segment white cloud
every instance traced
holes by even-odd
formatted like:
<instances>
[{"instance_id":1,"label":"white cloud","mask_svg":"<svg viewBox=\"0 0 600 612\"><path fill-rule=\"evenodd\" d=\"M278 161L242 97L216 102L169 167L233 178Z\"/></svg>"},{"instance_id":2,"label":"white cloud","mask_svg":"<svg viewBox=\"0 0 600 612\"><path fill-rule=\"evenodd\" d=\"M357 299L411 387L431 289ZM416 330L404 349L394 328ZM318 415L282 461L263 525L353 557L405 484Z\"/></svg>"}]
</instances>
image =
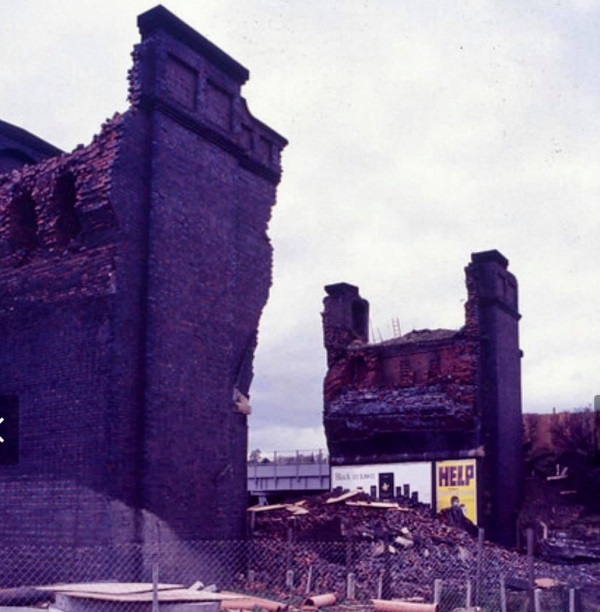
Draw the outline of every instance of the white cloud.
<instances>
[{"instance_id":1,"label":"white cloud","mask_svg":"<svg viewBox=\"0 0 600 612\"><path fill-rule=\"evenodd\" d=\"M250 450L260 449L264 453L269 453L273 451L284 452L292 452L296 450L313 451L326 450L326 445L323 431L319 426L311 427L304 427L300 426L292 428L285 426L271 425L256 431L251 430L249 445Z\"/></svg>"},{"instance_id":2,"label":"white cloud","mask_svg":"<svg viewBox=\"0 0 600 612\"><path fill-rule=\"evenodd\" d=\"M168 7L250 69L251 78L244 91L253 113L291 140L283 158L284 172L270 231L275 249L275 281L261 327L252 400L251 437L264 448L319 439L322 379L326 369L319 316L324 284L344 280L358 285L371 304L374 327L389 336L391 319L398 316L403 331L421 327L457 327L463 322L464 270L472 251L499 248L508 258L521 286L524 407L539 409L580 404L600 391L596 380L598 334L596 264L598 259L600 126L600 67L600 4L586 0L559 3L427 0L417 3L348 0L344 2L248 0L241 6L232 0L172 0ZM134 17L155 2L23 0L0 9L0 83L11 94L0 97L0 118L19 124L67 149L88 140L105 118L124 106L130 46L137 40Z\"/></svg>"}]
</instances>

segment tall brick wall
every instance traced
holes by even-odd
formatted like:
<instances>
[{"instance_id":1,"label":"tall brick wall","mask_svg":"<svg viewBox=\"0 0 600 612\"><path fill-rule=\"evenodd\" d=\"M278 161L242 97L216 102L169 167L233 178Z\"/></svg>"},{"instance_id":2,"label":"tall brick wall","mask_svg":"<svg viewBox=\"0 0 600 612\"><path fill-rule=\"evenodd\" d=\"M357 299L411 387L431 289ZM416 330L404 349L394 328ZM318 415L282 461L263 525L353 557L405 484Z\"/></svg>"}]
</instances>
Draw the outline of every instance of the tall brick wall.
<instances>
[{"instance_id":1,"label":"tall brick wall","mask_svg":"<svg viewBox=\"0 0 600 612\"><path fill-rule=\"evenodd\" d=\"M479 390L479 400L482 437L485 453L482 461L484 478L481 504L484 520L490 538L505 544L514 544L517 513L521 503L523 480L521 385L521 371L520 364L522 355L519 345L518 287L516 278L508 270L508 260L495 250L473 254L471 263L466 268L468 284L474 286L474 295L470 297L475 303L473 311L478 324L481 344L481 356Z\"/></svg>"},{"instance_id":2,"label":"tall brick wall","mask_svg":"<svg viewBox=\"0 0 600 612\"><path fill-rule=\"evenodd\" d=\"M18 466L0 466L0 528L4 544L60 543L70 544L146 541L160 536L180 539L241 538L244 534L247 417L235 408L234 393L249 394L258 322L270 288L272 249L266 232L280 176L280 152L286 140L251 116L240 93L248 71L163 8L158 6L138 18L143 41L136 47L130 79L130 111L109 121L90 146L0 175L0 395L18 396L21 419L21 446Z\"/></svg>"},{"instance_id":3,"label":"tall brick wall","mask_svg":"<svg viewBox=\"0 0 600 612\"><path fill-rule=\"evenodd\" d=\"M327 296L324 300L323 327L329 367L324 382L324 423L332 464L339 465L439 460L478 457L483 471L480 489L481 523L487 527L489 537L510 544L514 537L516 516L522 488L520 362L516 279L507 270L507 260L496 251L474 254L466 270L467 300L465 307L465 325L459 330L420 330L377 344L368 344L367 339L353 333L353 304L362 301L357 288L343 283L326 288Z\"/></svg>"}]
</instances>

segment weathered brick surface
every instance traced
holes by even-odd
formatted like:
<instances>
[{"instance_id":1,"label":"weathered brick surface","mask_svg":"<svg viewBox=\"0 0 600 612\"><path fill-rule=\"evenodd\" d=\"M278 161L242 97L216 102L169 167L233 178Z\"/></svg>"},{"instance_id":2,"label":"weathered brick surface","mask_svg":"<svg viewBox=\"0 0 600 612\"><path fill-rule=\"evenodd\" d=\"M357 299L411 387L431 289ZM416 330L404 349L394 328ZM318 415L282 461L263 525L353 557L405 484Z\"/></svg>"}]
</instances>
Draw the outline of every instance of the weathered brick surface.
<instances>
[{"instance_id":1,"label":"weathered brick surface","mask_svg":"<svg viewBox=\"0 0 600 612\"><path fill-rule=\"evenodd\" d=\"M352 285L343 284L326 287L323 317L324 341L328 356L328 370L324 383L324 422L332 463L340 465L457 458L469 456L479 457L481 471L480 506L483 510L483 521L491 537L510 544L514 536L516 512L519 505L522 485L521 438L520 355L518 336L517 286L514 276L508 272L506 259L496 251L474 254L466 272L467 300L465 307L465 325L459 330L420 330L377 344L367 344L366 336L355 333L369 305Z\"/></svg>"},{"instance_id":2,"label":"weathered brick surface","mask_svg":"<svg viewBox=\"0 0 600 612\"><path fill-rule=\"evenodd\" d=\"M148 540L161 536L185 539L244 537L247 417L234 409L234 388L248 396L258 322L270 288L272 249L266 232L280 175L280 152L286 141L250 115L239 92L248 71L159 6L139 17L142 41L136 48L130 78L131 109L107 122L91 145L0 175L0 395L17 395L21 416L20 464L0 468L0 529L4 544L91 544Z\"/></svg>"}]
</instances>

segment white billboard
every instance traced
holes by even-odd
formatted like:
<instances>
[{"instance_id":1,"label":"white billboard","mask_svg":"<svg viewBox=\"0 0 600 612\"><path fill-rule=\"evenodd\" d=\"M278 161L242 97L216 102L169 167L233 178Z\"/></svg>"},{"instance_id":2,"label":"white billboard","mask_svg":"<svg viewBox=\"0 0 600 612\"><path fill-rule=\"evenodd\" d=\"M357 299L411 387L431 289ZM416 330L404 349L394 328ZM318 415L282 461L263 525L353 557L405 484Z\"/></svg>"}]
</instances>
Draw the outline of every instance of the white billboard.
<instances>
[{"instance_id":1,"label":"white billboard","mask_svg":"<svg viewBox=\"0 0 600 612\"><path fill-rule=\"evenodd\" d=\"M355 489L359 488L379 499L393 498L399 493L403 495L407 484L409 493L418 492L419 501L428 504L432 504L432 464L428 462L411 462L409 463L378 464L347 466L331 466L331 488Z\"/></svg>"}]
</instances>

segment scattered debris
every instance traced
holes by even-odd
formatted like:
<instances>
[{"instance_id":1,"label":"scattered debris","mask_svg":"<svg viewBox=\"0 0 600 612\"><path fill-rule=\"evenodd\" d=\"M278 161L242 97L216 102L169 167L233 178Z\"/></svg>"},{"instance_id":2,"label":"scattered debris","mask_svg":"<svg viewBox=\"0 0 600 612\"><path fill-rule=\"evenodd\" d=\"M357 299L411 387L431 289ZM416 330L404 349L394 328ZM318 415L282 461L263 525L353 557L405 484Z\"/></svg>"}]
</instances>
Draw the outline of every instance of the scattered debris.
<instances>
[{"instance_id":1,"label":"scattered debris","mask_svg":"<svg viewBox=\"0 0 600 612\"><path fill-rule=\"evenodd\" d=\"M372 602L375 612L435 612L438 610L438 606L434 604L419 603L406 601L392 600L393 601L374 599Z\"/></svg>"},{"instance_id":2,"label":"scattered debris","mask_svg":"<svg viewBox=\"0 0 600 612\"><path fill-rule=\"evenodd\" d=\"M330 606L335 604L337 600L335 593L325 593L327 594L315 595L304 600L302 607L312 607L317 608L326 606Z\"/></svg>"},{"instance_id":3,"label":"scattered debris","mask_svg":"<svg viewBox=\"0 0 600 612\"><path fill-rule=\"evenodd\" d=\"M312 588L331 592L342 598L346 597L348 575L353 575L357 600L366 601L380 593L383 600L397 598L405 602L417 596L424 601L432 601L434 580L439 578L456 583L455 588L463 590L466 577L474 576L478 558L478 541L466 532L452 525L444 513L434 516L430 507L407 498L400 498L399 503L370 504L367 493L353 491L352 496L341 500L339 494L326 493L295 503L309 512L303 515L292 514L285 507L256 516L252 543L255 554L261 561L253 566L253 586L286 600L291 591L281 585L286 571L294 571L294 594L305 597L309 570ZM528 588L529 569L527 555L485 542L483 546L484 572L481 578L483 585L496 588L500 576L505 576L507 588L516 583ZM597 562L565 566L534 559L534 575L576 587L597 583L600 579L600 566ZM243 580L237 588L244 590Z\"/></svg>"},{"instance_id":4,"label":"scattered debris","mask_svg":"<svg viewBox=\"0 0 600 612\"><path fill-rule=\"evenodd\" d=\"M550 578L545 578L541 577L535 579L535 585L539 588L551 588L559 586L562 586L566 583Z\"/></svg>"},{"instance_id":5,"label":"scattered debris","mask_svg":"<svg viewBox=\"0 0 600 612\"><path fill-rule=\"evenodd\" d=\"M600 542L574 538L560 537L555 537L544 540L539 543L540 554L546 558L553 559L559 561L563 560L568 561L600 561Z\"/></svg>"}]
</instances>

